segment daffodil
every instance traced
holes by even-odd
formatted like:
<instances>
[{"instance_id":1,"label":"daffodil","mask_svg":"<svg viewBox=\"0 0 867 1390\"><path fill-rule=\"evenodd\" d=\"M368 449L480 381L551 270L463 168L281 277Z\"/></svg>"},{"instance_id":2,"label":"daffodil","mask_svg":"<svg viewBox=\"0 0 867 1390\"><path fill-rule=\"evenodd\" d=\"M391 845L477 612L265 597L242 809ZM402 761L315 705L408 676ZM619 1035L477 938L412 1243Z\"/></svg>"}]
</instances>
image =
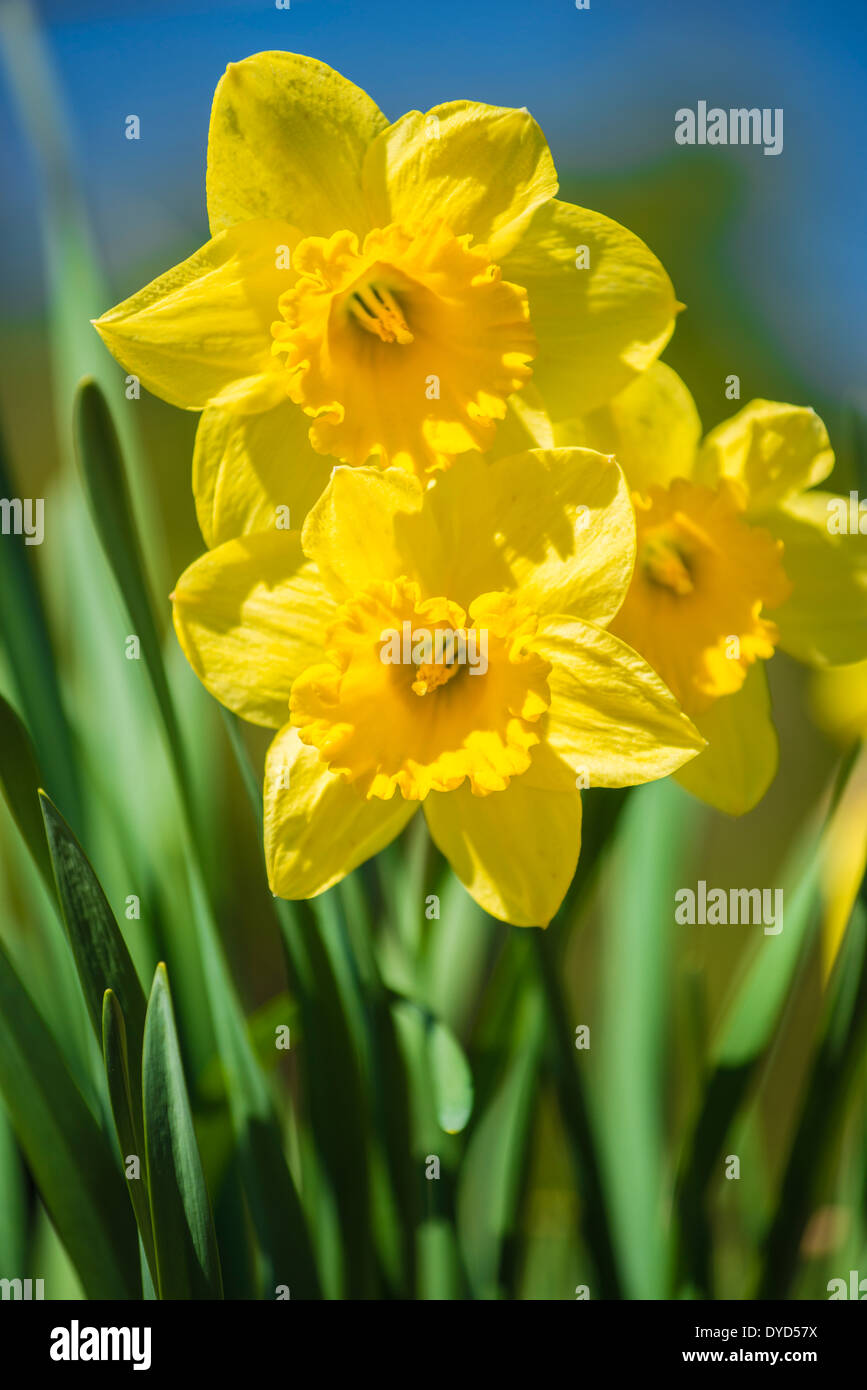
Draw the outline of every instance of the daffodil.
<instances>
[{"instance_id":1,"label":"daffodil","mask_svg":"<svg viewBox=\"0 0 867 1390\"><path fill-rule=\"evenodd\" d=\"M754 400L700 441L701 428L694 402L684 384L668 366L658 363L608 405L582 420L567 421L555 427L555 438L614 452L630 481L636 513L637 553L634 581L611 629L645 655L707 739L708 749L675 775L687 789L717 808L736 815L751 809L762 797L777 771L778 749L764 665L778 647L813 668L852 663L867 655L867 536L840 533L841 499L816 488L833 469L834 458L824 424L811 408Z\"/></svg>"},{"instance_id":2,"label":"daffodil","mask_svg":"<svg viewBox=\"0 0 867 1390\"><path fill-rule=\"evenodd\" d=\"M198 252L96 320L96 327L114 356L152 392L177 406L202 412L195 447L193 484L201 529L208 545L274 525L276 515L298 527L337 463L399 467L422 476L442 470L467 451L506 452L548 442L533 431L538 390L552 409L592 410L628 384L665 347L678 307L665 269L638 238L605 216L557 200L557 174L543 134L529 113L460 99L389 122L367 94L318 60L289 53L265 52L229 66L214 95L208 146L207 198L211 238Z\"/></svg>"},{"instance_id":3,"label":"daffodil","mask_svg":"<svg viewBox=\"0 0 867 1390\"><path fill-rule=\"evenodd\" d=\"M316 896L392 840L421 806L433 839L474 898L491 914L517 925L546 925L572 879L579 852L582 787L631 785L667 775L695 754L703 740L649 664L606 629L628 588L634 561L634 524L626 481L614 461L587 450L531 451L491 463L476 455L427 486L402 470L339 466L298 534L271 529L231 540L200 557L180 578L173 598L176 633L192 667L212 694L245 719L278 730L267 755L264 790L266 859L272 892L291 899ZM415 638L442 629L477 636L485 648L485 669L458 664ZM410 659L395 665L393 634L408 630L413 640Z\"/></svg>"}]
</instances>

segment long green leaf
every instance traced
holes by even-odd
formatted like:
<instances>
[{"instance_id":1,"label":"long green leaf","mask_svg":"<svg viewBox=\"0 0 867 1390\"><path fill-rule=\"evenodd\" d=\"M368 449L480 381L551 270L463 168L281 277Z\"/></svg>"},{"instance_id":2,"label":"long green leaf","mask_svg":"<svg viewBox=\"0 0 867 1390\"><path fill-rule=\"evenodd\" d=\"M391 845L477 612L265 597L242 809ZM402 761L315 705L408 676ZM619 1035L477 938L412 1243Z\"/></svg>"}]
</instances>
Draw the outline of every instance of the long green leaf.
<instances>
[{"instance_id":1,"label":"long green leaf","mask_svg":"<svg viewBox=\"0 0 867 1390\"><path fill-rule=\"evenodd\" d=\"M6 652L18 694L18 701L45 767L50 770L50 788L62 800L76 824L81 822L81 799L78 770L76 765L42 598L24 537L4 534L0 551L0 592L3 596L3 621L0 627L0 640ZM20 493L7 468L4 441L0 432L0 497L12 497ZM14 748L4 749L4 761L17 757ZM26 768L20 765L16 773L20 777ZM25 825L18 821L26 838ZM33 787L43 782L39 777ZM16 775L13 767L9 777Z\"/></svg>"},{"instance_id":2,"label":"long green leaf","mask_svg":"<svg viewBox=\"0 0 867 1390\"><path fill-rule=\"evenodd\" d=\"M817 839L811 849L791 856L796 865L808 861L786 906L783 932L778 936L764 937L727 1014L712 1053L712 1069L679 1174L675 1199L679 1215L679 1276L696 1294L711 1295L711 1235L705 1207L705 1194L727 1134L750 1089L770 1045L805 950L818 923L817 902L820 861Z\"/></svg>"},{"instance_id":3,"label":"long green leaf","mask_svg":"<svg viewBox=\"0 0 867 1390\"><path fill-rule=\"evenodd\" d=\"M12 1124L45 1203L89 1297L97 1299L132 1299L141 1297L138 1254L134 1222L112 1150L70 1076L62 1054L5 953L0 946L0 1085Z\"/></svg>"},{"instance_id":4,"label":"long green leaf","mask_svg":"<svg viewBox=\"0 0 867 1390\"><path fill-rule=\"evenodd\" d=\"M491 1100L475 1123L460 1169L457 1197L458 1237L474 1298L487 1300L501 1298L505 1292L504 1268L515 1240L521 1193L524 1185L536 1102L539 1094L538 1072L544 1047L546 1021L542 998L536 990L526 989L520 999L518 1016L513 1020L511 1048L504 1071Z\"/></svg>"},{"instance_id":5,"label":"long green leaf","mask_svg":"<svg viewBox=\"0 0 867 1390\"><path fill-rule=\"evenodd\" d=\"M787 1299L798 1265L798 1251L809 1214L815 1208L828 1165L828 1156L840 1134L846 1106L852 1095L867 1043L867 881L865 877L861 898L849 923L828 1006L821 1043L814 1060L782 1181L775 1215L763 1243L763 1270L757 1296L762 1299Z\"/></svg>"},{"instance_id":6,"label":"long green leaf","mask_svg":"<svg viewBox=\"0 0 867 1390\"><path fill-rule=\"evenodd\" d=\"M0 694L0 788L18 828L49 890L53 887L54 878L45 833L37 790L41 782L35 751L24 723L9 703Z\"/></svg>"},{"instance_id":7,"label":"long green leaf","mask_svg":"<svg viewBox=\"0 0 867 1390\"><path fill-rule=\"evenodd\" d=\"M602 1008L594 1034L599 1040L592 1111L611 1214L612 1229L625 1298L644 1299L666 1297L668 1278L668 1229L664 1213L665 1137L663 1131L667 1000L671 997L670 974L672 907L678 872L688 848L690 824L697 820L689 797L672 782L663 781L633 790L608 867L602 899ZM575 1050L575 1062L587 1061L594 1053Z\"/></svg>"},{"instance_id":8,"label":"long green leaf","mask_svg":"<svg viewBox=\"0 0 867 1390\"><path fill-rule=\"evenodd\" d=\"M180 731L163 665L160 641L142 553L134 520L118 435L102 391L94 380L87 379L80 384L75 403L75 436L76 448L97 532L139 639L174 759L180 771L179 787L192 818L188 771Z\"/></svg>"},{"instance_id":9,"label":"long green leaf","mask_svg":"<svg viewBox=\"0 0 867 1390\"><path fill-rule=\"evenodd\" d=\"M49 850L54 870L59 901L97 1040L102 1043L103 997L108 988L115 994L124 1018L131 1054L137 1067L141 1051L145 1014L145 998L135 967L103 890L81 846L58 810L44 793L39 793ZM134 1084L133 1095L140 1101L138 1086Z\"/></svg>"},{"instance_id":10,"label":"long green leaf","mask_svg":"<svg viewBox=\"0 0 867 1390\"><path fill-rule=\"evenodd\" d=\"M104 994L102 1026L103 1055L110 1100L124 1168L131 1157L139 1158L139 1177L126 1176L127 1186L152 1279L156 1281L157 1273L149 1200L142 1109L140 1099L137 1105L133 1097L133 1087L124 1018L116 995L108 988ZM135 1092L140 1096L141 1059L137 1056L132 1070L136 1073Z\"/></svg>"},{"instance_id":11,"label":"long green leaf","mask_svg":"<svg viewBox=\"0 0 867 1390\"><path fill-rule=\"evenodd\" d=\"M210 1010L229 1091L230 1107L240 1149L241 1171L257 1235L268 1260L265 1282L293 1284L301 1297L316 1297L319 1287L301 1206L286 1162L270 1093L247 1036L244 1018L224 956L208 898L200 859L198 828L186 757L168 683L117 436L104 398L94 382L85 382L78 391L75 438L97 530L140 641L164 727L185 819L185 844L194 920Z\"/></svg>"},{"instance_id":12,"label":"long green leaf","mask_svg":"<svg viewBox=\"0 0 867 1390\"><path fill-rule=\"evenodd\" d=\"M165 967L161 964L156 971L147 1011L144 1036L142 1086L144 1098L144 1127L147 1173L160 1299L222 1299L222 1280L211 1206L192 1120Z\"/></svg>"}]
</instances>

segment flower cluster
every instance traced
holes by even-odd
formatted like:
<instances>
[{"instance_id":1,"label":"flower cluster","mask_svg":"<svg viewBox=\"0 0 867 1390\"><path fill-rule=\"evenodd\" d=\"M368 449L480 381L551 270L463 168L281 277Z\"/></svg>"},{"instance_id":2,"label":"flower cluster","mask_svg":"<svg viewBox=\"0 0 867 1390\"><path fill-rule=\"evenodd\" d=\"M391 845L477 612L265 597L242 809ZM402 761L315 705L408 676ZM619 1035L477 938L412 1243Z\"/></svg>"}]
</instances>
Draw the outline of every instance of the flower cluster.
<instances>
[{"instance_id":1,"label":"flower cluster","mask_svg":"<svg viewBox=\"0 0 867 1390\"><path fill-rule=\"evenodd\" d=\"M389 123L367 95L315 59L267 52L230 66L214 94L206 181L212 238L195 254L96 321L109 350L156 395L200 414L192 483L206 552L182 574L173 595L176 634L194 671L218 700L250 721L276 730L265 767L265 846L271 890L290 899L318 895L394 838L417 811L467 889L488 912L517 925L546 925L565 896L580 852L581 788L627 786L673 774L694 794L734 814L755 805L775 772L777 749L763 667L778 645L813 665L851 662L867 654L867 564L860 538L833 535L821 524L824 495L812 491L834 464L824 427L811 410L757 401L700 441L697 413L685 385L658 361L680 308L665 270L640 239L603 215L557 200L557 175L543 134L527 112L457 101ZM485 650L484 670L451 659L454 635ZM428 634L420 659L411 640L383 651L392 634Z\"/></svg>"}]
</instances>

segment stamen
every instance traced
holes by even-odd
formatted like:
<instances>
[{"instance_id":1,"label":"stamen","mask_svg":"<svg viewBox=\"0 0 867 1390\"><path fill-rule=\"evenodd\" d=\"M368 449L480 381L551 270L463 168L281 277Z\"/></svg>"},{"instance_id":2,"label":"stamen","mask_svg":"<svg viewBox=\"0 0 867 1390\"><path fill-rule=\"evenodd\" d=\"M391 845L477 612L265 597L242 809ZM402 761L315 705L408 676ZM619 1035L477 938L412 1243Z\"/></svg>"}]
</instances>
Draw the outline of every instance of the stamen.
<instances>
[{"instance_id":1,"label":"stamen","mask_svg":"<svg viewBox=\"0 0 867 1390\"><path fill-rule=\"evenodd\" d=\"M439 663L435 662L419 664L416 671L416 677L411 686L413 692L420 696L427 694L445 684L459 671L460 667L456 661L445 662Z\"/></svg>"},{"instance_id":2,"label":"stamen","mask_svg":"<svg viewBox=\"0 0 867 1390\"><path fill-rule=\"evenodd\" d=\"M365 330L379 337L382 342L406 345L414 341L414 336L410 330L398 304L388 289L372 285L365 285L352 293L348 301L349 311Z\"/></svg>"},{"instance_id":3,"label":"stamen","mask_svg":"<svg viewBox=\"0 0 867 1390\"><path fill-rule=\"evenodd\" d=\"M641 563L647 575L654 584L669 589L679 596L685 596L693 592L694 584L685 556L671 540L664 536L650 537L644 544L641 551Z\"/></svg>"}]
</instances>

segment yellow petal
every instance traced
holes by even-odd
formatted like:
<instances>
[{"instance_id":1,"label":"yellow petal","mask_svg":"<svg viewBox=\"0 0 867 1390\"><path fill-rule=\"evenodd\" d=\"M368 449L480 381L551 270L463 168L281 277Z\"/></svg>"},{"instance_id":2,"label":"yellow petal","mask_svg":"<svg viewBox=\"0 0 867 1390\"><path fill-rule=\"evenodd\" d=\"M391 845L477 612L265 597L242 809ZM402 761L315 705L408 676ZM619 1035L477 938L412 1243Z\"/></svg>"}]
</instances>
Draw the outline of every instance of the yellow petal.
<instances>
[{"instance_id":1,"label":"yellow petal","mask_svg":"<svg viewBox=\"0 0 867 1390\"><path fill-rule=\"evenodd\" d=\"M396 795L391 801L365 800L356 789L329 771L314 750L304 747L294 729L286 725L277 735L270 746L266 760L264 798L264 841L269 884L274 895L289 899L310 898L322 893L392 841L401 832L418 806Z\"/></svg>"},{"instance_id":2,"label":"yellow petal","mask_svg":"<svg viewBox=\"0 0 867 1390\"><path fill-rule=\"evenodd\" d=\"M254 218L284 217L303 229L305 235L329 235L344 227L363 234L369 227L361 181L363 158L372 140L388 122L367 94L325 64L313 58L284 52L263 52L229 65L214 94L209 135L207 181L208 209L212 233Z\"/></svg>"},{"instance_id":3,"label":"yellow petal","mask_svg":"<svg viewBox=\"0 0 867 1390\"><path fill-rule=\"evenodd\" d=\"M433 217L443 217L456 235L471 234L476 242L486 243L496 261L514 244L535 209L557 192L557 174L543 133L528 112L467 101L456 101L435 107L429 113L410 112L381 133L371 145L365 160L364 180L374 225L382 226L399 221L421 222Z\"/></svg>"},{"instance_id":4,"label":"yellow petal","mask_svg":"<svg viewBox=\"0 0 867 1390\"><path fill-rule=\"evenodd\" d=\"M316 562L324 582L337 597L345 599L377 581L389 582L401 576L420 581L437 563L439 551L428 510L423 507L424 492L418 479L398 469L356 468L340 466L333 471L329 484L303 524L304 551ZM425 587L428 592L445 593L445 589Z\"/></svg>"},{"instance_id":5,"label":"yellow petal","mask_svg":"<svg viewBox=\"0 0 867 1390\"><path fill-rule=\"evenodd\" d=\"M503 277L528 289L530 318L540 348L533 365L534 380L555 420L570 419L596 409L623 389L661 353L671 335L678 306L669 277L658 260L640 239L607 217L555 200L539 208L515 249L500 261ZM585 268L576 266L577 250L586 246L589 260Z\"/></svg>"},{"instance_id":6,"label":"yellow petal","mask_svg":"<svg viewBox=\"0 0 867 1390\"><path fill-rule=\"evenodd\" d=\"M676 477L689 479L692 475L701 434L701 424L692 395L677 373L663 362L655 362L606 405L577 420L556 424L554 435L557 444L582 445L616 457L632 490L643 493L652 485L665 486Z\"/></svg>"},{"instance_id":7,"label":"yellow petal","mask_svg":"<svg viewBox=\"0 0 867 1390\"><path fill-rule=\"evenodd\" d=\"M702 738L661 680L640 655L610 633L564 616L544 618L530 647L553 665L548 679L551 698L544 736L551 749L575 772L579 785L615 787L644 783L671 774L703 747Z\"/></svg>"},{"instance_id":8,"label":"yellow petal","mask_svg":"<svg viewBox=\"0 0 867 1390\"><path fill-rule=\"evenodd\" d=\"M757 517L792 496L822 481L832 470L834 459L824 424L812 409L756 399L711 431L701 447L696 466L696 480L712 487L727 477L742 487L748 514Z\"/></svg>"},{"instance_id":9,"label":"yellow petal","mask_svg":"<svg viewBox=\"0 0 867 1390\"><path fill-rule=\"evenodd\" d=\"M478 455L469 456L439 478L426 496L426 504L435 518L447 560L442 591L465 606L479 593L496 590L520 590L522 601L539 613L571 612L603 626L614 616L627 591L634 563L634 516L624 476L611 459L582 449L534 450L491 462Z\"/></svg>"},{"instance_id":10,"label":"yellow petal","mask_svg":"<svg viewBox=\"0 0 867 1390\"><path fill-rule=\"evenodd\" d=\"M748 812L760 801L776 774L778 762L778 740L771 716L771 707L764 664L758 661L750 669L742 688L734 694L720 698L707 712L696 717L695 723L708 743L707 749L675 775L677 781L696 797L719 810L735 816Z\"/></svg>"},{"instance_id":11,"label":"yellow petal","mask_svg":"<svg viewBox=\"0 0 867 1390\"><path fill-rule=\"evenodd\" d=\"M188 661L203 684L222 703L253 723L277 729L287 722L291 684L302 671L323 658L324 628L333 619L335 607L312 566L304 557L297 532L270 531L231 541L200 557L182 575L173 594L175 632Z\"/></svg>"},{"instance_id":12,"label":"yellow petal","mask_svg":"<svg viewBox=\"0 0 867 1390\"><path fill-rule=\"evenodd\" d=\"M268 529L280 518L285 528L300 529L310 508L321 494L331 475L331 462L313 451L307 439L309 422L300 409L290 401L262 413L240 415L215 406L204 411L198 424L193 461L193 484L198 520L209 549L241 535Z\"/></svg>"},{"instance_id":13,"label":"yellow petal","mask_svg":"<svg viewBox=\"0 0 867 1390\"><path fill-rule=\"evenodd\" d=\"M507 403L507 413L498 430L494 444L487 454L491 459L509 456L533 448L549 449L556 446L554 426L547 412L544 401L534 384L531 380L523 386L521 392L511 396ZM566 441L570 444L580 441Z\"/></svg>"},{"instance_id":14,"label":"yellow petal","mask_svg":"<svg viewBox=\"0 0 867 1390\"><path fill-rule=\"evenodd\" d=\"M783 565L793 587L791 597L772 614L779 630L779 645L804 663L817 666L855 663L867 656L867 536L859 534L832 534L828 529L829 503L839 500L827 493L815 491L793 499L766 516L765 524L784 544Z\"/></svg>"},{"instance_id":15,"label":"yellow petal","mask_svg":"<svg viewBox=\"0 0 867 1390\"><path fill-rule=\"evenodd\" d=\"M286 222L258 221L221 233L186 260L93 322L114 357L150 391L177 407L198 410L215 403L241 411L261 411L286 399L285 379L272 351L271 323L277 316L277 302L294 273L279 267L282 247L295 245L299 234Z\"/></svg>"},{"instance_id":16,"label":"yellow petal","mask_svg":"<svg viewBox=\"0 0 867 1390\"><path fill-rule=\"evenodd\" d=\"M424 803L424 813L433 840L473 898L488 913L515 926L546 926L558 909L570 885L579 857L581 824L580 795L561 774L562 790L549 790L552 772L545 764L555 762L551 753L540 747L534 757L538 778L532 769L512 781L506 790L483 797L474 796L466 785L453 792L431 793Z\"/></svg>"}]
</instances>

